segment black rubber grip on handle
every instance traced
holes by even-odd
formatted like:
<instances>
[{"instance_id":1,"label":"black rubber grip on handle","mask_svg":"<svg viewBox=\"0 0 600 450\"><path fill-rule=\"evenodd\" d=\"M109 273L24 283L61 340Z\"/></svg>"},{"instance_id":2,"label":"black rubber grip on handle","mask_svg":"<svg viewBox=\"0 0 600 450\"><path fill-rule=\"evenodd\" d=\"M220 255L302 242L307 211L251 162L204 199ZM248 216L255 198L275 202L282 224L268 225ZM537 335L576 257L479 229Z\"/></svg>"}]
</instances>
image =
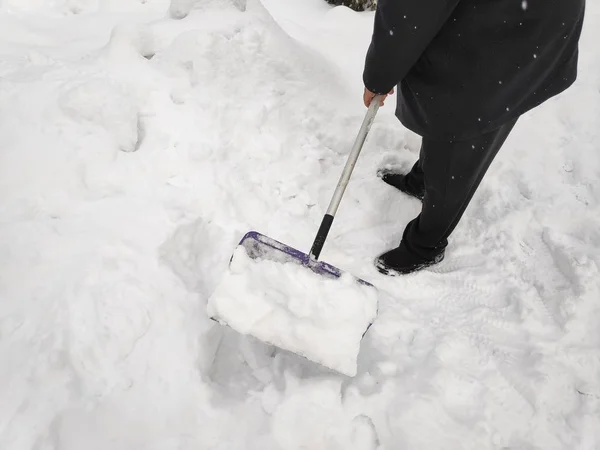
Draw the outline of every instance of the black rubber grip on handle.
<instances>
[{"instance_id":1,"label":"black rubber grip on handle","mask_svg":"<svg viewBox=\"0 0 600 450\"><path fill-rule=\"evenodd\" d=\"M315 259L315 260L319 258L320 254L333 222L334 216L326 214L323 219L319 228L318 232L310 252L310 256Z\"/></svg>"}]
</instances>

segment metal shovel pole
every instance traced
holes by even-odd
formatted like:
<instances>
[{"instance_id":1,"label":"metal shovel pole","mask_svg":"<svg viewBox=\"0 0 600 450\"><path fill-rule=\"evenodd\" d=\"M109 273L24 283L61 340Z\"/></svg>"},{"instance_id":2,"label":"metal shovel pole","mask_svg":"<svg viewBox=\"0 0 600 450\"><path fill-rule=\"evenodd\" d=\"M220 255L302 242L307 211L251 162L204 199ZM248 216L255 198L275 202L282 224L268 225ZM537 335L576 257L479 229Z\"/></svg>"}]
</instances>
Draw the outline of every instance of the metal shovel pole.
<instances>
[{"instance_id":1,"label":"metal shovel pole","mask_svg":"<svg viewBox=\"0 0 600 450\"><path fill-rule=\"evenodd\" d=\"M310 252L310 258L318 261L318 259L332 225L334 218L339 206L367 136L380 105L380 100L381 96L376 96L371 102L355 141L330 203L327 211L322 221Z\"/></svg>"}]
</instances>

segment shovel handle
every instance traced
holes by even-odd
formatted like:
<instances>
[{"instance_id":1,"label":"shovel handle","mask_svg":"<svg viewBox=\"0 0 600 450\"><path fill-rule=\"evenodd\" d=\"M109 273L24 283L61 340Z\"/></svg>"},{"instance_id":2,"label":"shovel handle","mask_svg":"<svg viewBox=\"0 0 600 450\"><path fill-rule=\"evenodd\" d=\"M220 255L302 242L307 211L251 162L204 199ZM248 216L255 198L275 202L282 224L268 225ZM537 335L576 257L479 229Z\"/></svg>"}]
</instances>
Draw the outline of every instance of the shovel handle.
<instances>
[{"instance_id":1,"label":"shovel handle","mask_svg":"<svg viewBox=\"0 0 600 450\"><path fill-rule=\"evenodd\" d=\"M378 95L372 99L345 166L338 183L326 213L322 221L310 252L310 257L316 261L319 257L325 242L347 186L367 136L380 105L381 96Z\"/></svg>"}]
</instances>

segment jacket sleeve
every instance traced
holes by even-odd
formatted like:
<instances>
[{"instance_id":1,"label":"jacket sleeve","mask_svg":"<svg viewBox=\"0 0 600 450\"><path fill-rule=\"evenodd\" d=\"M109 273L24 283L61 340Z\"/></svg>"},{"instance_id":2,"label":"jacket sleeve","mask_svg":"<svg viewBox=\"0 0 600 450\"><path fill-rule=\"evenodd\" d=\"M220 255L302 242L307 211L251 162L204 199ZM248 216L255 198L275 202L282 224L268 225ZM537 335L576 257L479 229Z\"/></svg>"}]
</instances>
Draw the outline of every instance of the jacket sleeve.
<instances>
[{"instance_id":1,"label":"jacket sleeve","mask_svg":"<svg viewBox=\"0 0 600 450\"><path fill-rule=\"evenodd\" d=\"M363 79L366 88L377 94L386 94L404 78L451 15L459 0L379 0L375 15L373 35L366 57Z\"/></svg>"}]
</instances>

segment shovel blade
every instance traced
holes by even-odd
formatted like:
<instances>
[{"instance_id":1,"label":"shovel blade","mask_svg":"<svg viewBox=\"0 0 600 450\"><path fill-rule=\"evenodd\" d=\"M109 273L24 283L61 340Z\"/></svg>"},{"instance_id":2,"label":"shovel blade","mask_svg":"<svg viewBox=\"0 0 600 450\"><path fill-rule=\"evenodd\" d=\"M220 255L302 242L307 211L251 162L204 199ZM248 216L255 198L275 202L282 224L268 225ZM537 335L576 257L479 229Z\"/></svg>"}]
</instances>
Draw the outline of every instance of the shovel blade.
<instances>
[{"instance_id":1,"label":"shovel blade","mask_svg":"<svg viewBox=\"0 0 600 450\"><path fill-rule=\"evenodd\" d=\"M378 309L377 290L369 283L324 262L314 260L307 254L252 230L242 238L230 261L230 268L208 302L207 311L210 318L243 334L292 353L350 377L356 374L360 342L376 318Z\"/></svg>"}]
</instances>

